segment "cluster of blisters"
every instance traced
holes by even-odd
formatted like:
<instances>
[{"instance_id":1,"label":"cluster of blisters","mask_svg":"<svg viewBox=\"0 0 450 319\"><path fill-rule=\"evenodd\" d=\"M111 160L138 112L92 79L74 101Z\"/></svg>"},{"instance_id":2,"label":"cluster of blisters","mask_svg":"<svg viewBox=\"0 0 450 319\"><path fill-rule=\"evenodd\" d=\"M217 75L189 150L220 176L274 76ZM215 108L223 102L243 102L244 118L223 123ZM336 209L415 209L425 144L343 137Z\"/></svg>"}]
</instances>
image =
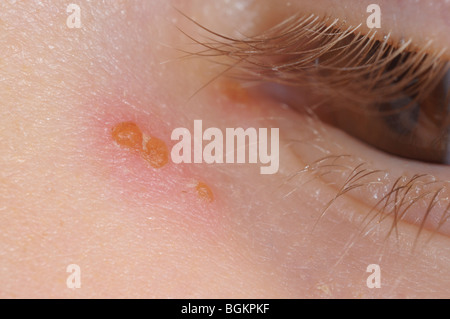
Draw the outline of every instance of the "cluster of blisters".
<instances>
[{"instance_id":1,"label":"cluster of blisters","mask_svg":"<svg viewBox=\"0 0 450 319\"><path fill-rule=\"evenodd\" d=\"M115 126L112 131L112 136L114 140L119 146L124 147L137 152L154 168L161 168L168 163L168 150L164 141L154 137L144 135L140 129L135 123L129 122L122 122Z\"/></svg>"},{"instance_id":2,"label":"cluster of blisters","mask_svg":"<svg viewBox=\"0 0 450 319\"><path fill-rule=\"evenodd\" d=\"M154 168L158 169L164 167L169 162L169 152L166 143L162 140L155 137L144 135L138 125L132 122L122 122L113 127L112 132L112 139L121 147L123 147L137 153ZM203 182L198 182L196 188L199 198L208 202L212 202L214 199L213 193L208 185Z\"/></svg>"}]
</instances>

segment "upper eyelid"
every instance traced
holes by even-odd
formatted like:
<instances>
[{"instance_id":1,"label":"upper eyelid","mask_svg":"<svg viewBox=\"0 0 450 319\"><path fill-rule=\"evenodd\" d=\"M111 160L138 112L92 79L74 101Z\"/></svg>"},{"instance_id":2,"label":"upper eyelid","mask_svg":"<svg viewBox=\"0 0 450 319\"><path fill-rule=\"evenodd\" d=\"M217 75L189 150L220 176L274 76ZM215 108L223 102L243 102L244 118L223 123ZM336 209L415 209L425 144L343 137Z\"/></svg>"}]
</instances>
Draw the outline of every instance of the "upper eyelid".
<instances>
[{"instance_id":1,"label":"upper eyelid","mask_svg":"<svg viewBox=\"0 0 450 319\"><path fill-rule=\"evenodd\" d=\"M428 2L409 0L402 1L384 0L379 0L375 2L381 7L382 17L382 22L378 40L382 40L383 35L390 33L392 38L397 42L411 38L418 47L422 47L431 41L430 53L437 52L444 50L447 58L450 59L450 38L450 34L448 31L450 27L450 2L442 1L426 1ZM321 16L332 16L346 22L346 24L355 26L360 25L363 32L369 32L366 22L368 16L367 9L368 5L374 3L374 1L368 0L345 0L341 1L323 0L310 1L298 0L288 1L291 5L281 12L282 15L292 15L292 12L301 12L305 14L315 13Z\"/></svg>"},{"instance_id":2,"label":"upper eyelid","mask_svg":"<svg viewBox=\"0 0 450 319\"><path fill-rule=\"evenodd\" d=\"M206 41L202 42L201 38L189 38L198 44L217 44L219 38L221 44L225 44L232 48L233 44L241 40L253 40L254 36L247 34L254 34L259 35L294 16L301 17L312 15L331 24L334 20L338 21L339 28L343 30L352 29L364 35L370 35L375 40L383 42L387 36L389 45L398 46L409 41L408 50L420 51L450 62L450 22L434 17L450 16L450 2L444 3L439 6L435 4L426 6L424 13L420 11L420 2L413 1L411 5L405 5L406 10L398 14L391 4L398 1L388 1L384 0L378 1L382 7L382 29L369 29L366 25L366 19L371 14L366 12L365 5L374 1L362 0L346 0L340 1L338 7L342 10L331 10L336 7L336 2L329 0L321 0L311 1L295 0L284 2L291 4L302 4L297 11L289 5L287 11L276 11L273 15L269 12L270 20L265 14L253 21L254 29L250 30L242 30L234 28L234 32L248 36L237 38L216 33L213 29L197 22L179 10L176 10L199 27L207 32ZM417 15L421 17L427 16L429 12L427 19L431 18L432 24L428 24L427 28L417 32L417 27L427 24L423 20L415 18ZM408 15L409 11L417 12L408 16L407 23L398 17ZM214 52L215 56L228 54L226 46L223 51ZM357 8L353 9L352 5L339 5L343 2L353 4L358 3ZM387 21L396 19L395 27ZM270 25L265 24L264 20L272 21ZM213 51L203 52L206 56ZM334 5L325 6L326 2ZM416 28L410 26L411 21ZM325 7L327 10L316 9ZM199 57L201 54L195 53Z\"/></svg>"},{"instance_id":3,"label":"upper eyelid","mask_svg":"<svg viewBox=\"0 0 450 319\"><path fill-rule=\"evenodd\" d=\"M445 73L450 65L443 57L443 50L437 54L427 54L427 47L418 47L410 40L400 43L392 43L388 35L383 41L377 42L376 37L377 31L372 30L364 35L360 25L356 27L349 26L338 18L330 17L321 17L314 14L304 16L296 14L285 19L279 24L256 36L242 39L235 39L218 34L196 23L213 36L216 40L205 43L195 40L207 49L197 54L207 56L222 55L232 59L230 66L236 65L238 70L254 75L258 79L294 85L304 85L305 81L301 76L303 70L310 68L315 68L314 61L320 60L319 65L321 69L339 72L334 76L348 78L350 72L353 78L367 79L358 84L363 89L365 85L370 87L376 83L377 91L371 90L355 90L369 93L370 97L381 96L387 100L391 100L396 97L397 92L403 94L405 89L409 86L409 81L402 81L396 84L396 76L407 71L409 80L417 77L421 81L412 88L408 88L410 94L415 94L412 89L424 92L432 85L433 81ZM393 63L395 57L402 57L402 65L390 71L386 70L388 64ZM272 56L283 56L288 59L279 63L271 60ZM394 93L385 97L387 87ZM329 74L323 81L331 81ZM331 59L325 55L332 51ZM384 73L383 77L378 76L379 71ZM430 68L425 76L421 73ZM242 67L242 61L247 63ZM364 96L354 96L359 99ZM420 62L420 68L416 68Z\"/></svg>"}]
</instances>

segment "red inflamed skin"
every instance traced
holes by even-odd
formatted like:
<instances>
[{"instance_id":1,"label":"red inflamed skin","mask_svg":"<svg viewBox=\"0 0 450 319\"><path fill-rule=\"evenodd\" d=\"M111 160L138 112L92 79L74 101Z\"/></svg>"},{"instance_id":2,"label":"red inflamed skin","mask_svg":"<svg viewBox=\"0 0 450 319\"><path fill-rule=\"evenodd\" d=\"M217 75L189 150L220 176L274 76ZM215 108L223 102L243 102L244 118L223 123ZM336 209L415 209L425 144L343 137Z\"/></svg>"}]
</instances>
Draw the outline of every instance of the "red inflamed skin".
<instances>
[{"instance_id":1,"label":"red inflamed skin","mask_svg":"<svg viewBox=\"0 0 450 319\"><path fill-rule=\"evenodd\" d=\"M205 0L99 1L78 1L81 27L70 27L67 3L56 1L4 1L0 2L0 272L0 297L92 298L308 298L450 297L450 228L440 217L446 205L436 205L427 223L420 223L430 205L418 202L404 220L376 204L402 175L426 174L442 179L450 176L449 167L409 161L383 153L291 107L269 89L243 77L227 77L227 56L201 55L207 49L195 41L207 43L210 31L229 37L254 36L298 11L325 16L333 14L353 25L367 17L366 6L355 0L343 1L338 9L335 1L209 1ZM216 128L225 134L227 128L279 128L279 169L273 174L260 174L266 163L233 162L213 163L194 160L199 137L193 133L195 120L202 120L203 129ZM416 37L418 45L434 39L430 50L440 51L450 44L444 18L450 14L450 5L441 0L429 5L407 1L381 1L386 33L391 32L393 38ZM380 175L369 174L371 186L348 193L342 188L352 171L361 162L368 172L384 172ZM171 135L179 127L191 132L191 163L173 161L173 150L180 141ZM379 264L381 271L381 288L368 287L368 265ZM336 165L352 168L341 175L330 173ZM292 98L301 103L307 100L302 93ZM203 137L203 147L213 142ZM79 270L79 279L70 276ZM339 154L339 162L329 160ZM79 280L79 287L70 286Z\"/></svg>"}]
</instances>

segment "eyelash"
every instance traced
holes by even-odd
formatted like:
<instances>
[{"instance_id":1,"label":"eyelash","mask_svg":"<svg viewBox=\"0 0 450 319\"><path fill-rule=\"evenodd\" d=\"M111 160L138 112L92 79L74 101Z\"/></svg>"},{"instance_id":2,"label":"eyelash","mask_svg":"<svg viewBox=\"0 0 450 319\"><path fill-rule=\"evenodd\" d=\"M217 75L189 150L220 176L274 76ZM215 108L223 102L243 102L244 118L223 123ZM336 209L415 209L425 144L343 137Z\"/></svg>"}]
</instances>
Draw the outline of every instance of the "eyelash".
<instances>
[{"instance_id":1,"label":"eyelash","mask_svg":"<svg viewBox=\"0 0 450 319\"><path fill-rule=\"evenodd\" d=\"M203 42L190 37L194 41L203 46L206 50L194 53L194 56L212 57L217 56L225 56L231 60L228 66L236 72L235 76L247 81L269 81L291 86L312 86L307 88L318 88L319 94L325 87L328 93L338 94L341 90L358 92L359 96L352 97L358 108L366 104L367 100L379 102L392 101L403 95L415 96L418 100L427 95L433 86L449 69L448 63L440 59L446 50L434 54L427 53L427 48L431 43L421 48L415 48L410 39L397 47L390 43L390 35L386 35L383 42L375 39L377 31L371 31L365 35L357 31L359 27L348 27L343 31L338 19L325 18L321 19L316 15L304 16L295 15L258 36L247 39L234 39L217 34L195 22L200 27L217 37L213 42ZM358 79L358 88L348 88L351 79ZM310 72L317 72L315 80L313 86L308 80L311 76ZM281 62L274 61L274 58L284 57ZM320 74L324 71L329 72L324 76ZM410 83L418 79L412 87ZM326 55L333 52L332 57ZM303 49L308 44L308 50Z\"/></svg>"},{"instance_id":2,"label":"eyelash","mask_svg":"<svg viewBox=\"0 0 450 319\"><path fill-rule=\"evenodd\" d=\"M427 53L427 47L415 48L410 40L397 45L392 42L389 35L385 36L383 41L376 40L376 31L372 31L365 35L357 31L358 27L345 27L338 19L320 18L314 15L304 16L295 15L260 35L246 39L234 39L214 32L180 13L214 38L206 41L199 40L181 31L197 44L202 46L203 50L196 52L184 52L189 57L200 57L209 58L226 57L230 60L225 64L229 76L248 82L272 82L295 87L307 87L308 92L312 89L318 89L318 95L325 87L330 100L334 99L333 94L342 98L341 91L359 93L350 97L360 110L364 106L367 110L374 100L378 102L392 101L405 94L413 96L417 102L428 96L437 80L443 77L449 68L449 64L441 58L445 51L434 54ZM432 209L437 204L439 195L446 189L447 182L436 181L429 175L415 175L409 178L405 176L399 177L368 213L361 228L361 235L370 228L372 223L377 224L392 215L393 219L388 236L395 232L398 236L398 222L406 216L410 208L420 201L429 199L429 203L418 230L415 246ZM311 173L315 178L338 171L342 178L346 174L345 181L335 197L330 200L321 213L319 220L340 197L349 192L362 188L369 187L375 183L372 179L384 175L383 171L367 169L357 158L353 167L341 164L340 160L349 156L325 156L292 176L295 177L302 173ZM442 213L436 232L450 219L450 203ZM349 82L353 79L358 79L358 87L349 89ZM310 71L316 72L314 85L309 84ZM305 47L305 41L309 46L308 50L300 49ZM413 79L420 79L410 86ZM400 112L405 109L399 108L395 112ZM380 110L369 110L376 113ZM332 56L326 55L334 51ZM419 191L412 194L413 189ZM327 72L324 77L321 72Z\"/></svg>"}]
</instances>

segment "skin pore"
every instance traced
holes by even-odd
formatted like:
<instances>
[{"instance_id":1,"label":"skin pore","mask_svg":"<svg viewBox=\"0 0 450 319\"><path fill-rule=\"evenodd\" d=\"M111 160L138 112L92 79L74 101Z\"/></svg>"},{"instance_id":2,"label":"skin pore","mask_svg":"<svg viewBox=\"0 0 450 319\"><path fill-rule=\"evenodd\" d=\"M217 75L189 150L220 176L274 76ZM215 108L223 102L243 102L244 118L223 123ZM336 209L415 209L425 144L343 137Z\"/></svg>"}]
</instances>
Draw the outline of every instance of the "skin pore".
<instances>
[{"instance_id":1,"label":"skin pore","mask_svg":"<svg viewBox=\"0 0 450 319\"><path fill-rule=\"evenodd\" d=\"M449 167L415 162L394 157L373 149L337 130L315 121L254 89L248 90L232 80L220 78L204 87L225 69L220 63L203 58L181 59L180 49L191 52L199 48L182 32L194 36L202 34L200 28L181 15L175 8L218 33L232 36L257 34L292 14L292 6L316 15L327 14L332 1L228 1L195 0L191 1L81 1L82 29L68 29L66 3L55 1L0 2L0 95L2 103L0 127L0 297L31 297L262 298L293 298L450 297L450 234L448 225L444 225L439 234L424 228L418 238L419 223L398 221L398 231L391 232L392 217L373 222L368 229L361 226L374 204L374 189L365 188L339 198L322 214L328 202L336 196L343 180L326 174L318 178L302 169L327 155L350 155L341 159L343 165L354 168L361 162L370 170L382 170L386 175L386 188L402 175L429 174L441 180L450 180ZM169 150L175 144L170 138L173 129L186 126L192 132L195 119L201 119L206 127L228 128L247 127L280 128L280 168L277 175L261 175L257 164L167 164L153 167L140 152L118 145L111 134L120 123L135 123L147 138L165 142ZM402 25L393 31L393 37L414 37L418 44L433 40L433 50L441 50L450 44L445 17L450 15L450 5L442 1L394 1L398 7L381 0L381 7L386 9L386 25ZM381 289L369 289L366 284L369 264L380 264L382 285ZM81 267L81 289L68 289L66 267L75 263ZM356 22L358 10L348 10L344 6L334 13ZM426 210L426 206L415 207L417 216ZM413 27L402 27L411 21L416 21ZM350 8L354 1L342 1ZM422 12L417 19L408 18Z\"/></svg>"}]
</instances>

